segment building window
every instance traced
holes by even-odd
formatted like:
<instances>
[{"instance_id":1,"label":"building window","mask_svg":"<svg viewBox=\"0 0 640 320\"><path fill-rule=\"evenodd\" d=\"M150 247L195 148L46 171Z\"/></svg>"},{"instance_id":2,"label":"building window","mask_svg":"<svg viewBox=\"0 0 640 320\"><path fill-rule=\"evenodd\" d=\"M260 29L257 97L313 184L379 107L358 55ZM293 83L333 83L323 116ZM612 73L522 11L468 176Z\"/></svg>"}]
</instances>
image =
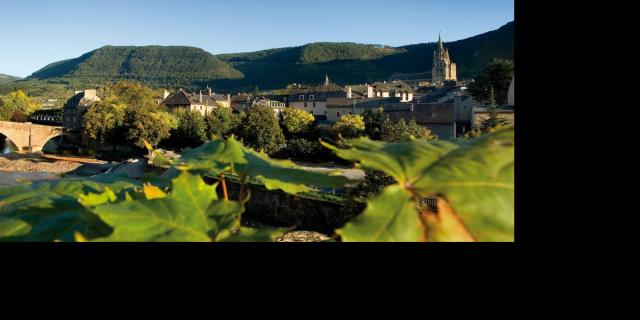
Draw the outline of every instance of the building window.
<instances>
[{"instance_id":1,"label":"building window","mask_svg":"<svg viewBox=\"0 0 640 320\"><path fill-rule=\"evenodd\" d=\"M307 108L307 103L305 101L304 106L304 108Z\"/></svg>"},{"instance_id":2,"label":"building window","mask_svg":"<svg viewBox=\"0 0 640 320\"><path fill-rule=\"evenodd\" d=\"M337 117L340 117L340 112L337 112Z\"/></svg>"},{"instance_id":3,"label":"building window","mask_svg":"<svg viewBox=\"0 0 640 320\"><path fill-rule=\"evenodd\" d=\"M309 100L314 100L314 95L309 95Z\"/></svg>"},{"instance_id":4,"label":"building window","mask_svg":"<svg viewBox=\"0 0 640 320\"><path fill-rule=\"evenodd\" d=\"M304 95L300 95L299 98L299 100L304 101L305 100Z\"/></svg>"},{"instance_id":5,"label":"building window","mask_svg":"<svg viewBox=\"0 0 640 320\"><path fill-rule=\"evenodd\" d=\"M312 106L313 106L314 109L316 107L316 103L314 102Z\"/></svg>"}]
</instances>

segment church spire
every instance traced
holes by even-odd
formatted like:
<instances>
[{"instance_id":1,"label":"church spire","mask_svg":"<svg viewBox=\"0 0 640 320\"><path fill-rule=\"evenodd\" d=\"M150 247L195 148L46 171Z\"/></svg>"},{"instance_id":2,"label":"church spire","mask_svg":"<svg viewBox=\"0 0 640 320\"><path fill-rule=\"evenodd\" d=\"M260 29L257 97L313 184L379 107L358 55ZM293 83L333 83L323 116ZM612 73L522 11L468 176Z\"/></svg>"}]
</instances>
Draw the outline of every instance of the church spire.
<instances>
[{"instance_id":1,"label":"church spire","mask_svg":"<svg viewBox=\"0 0 640 320\"><path fill-rule=\"evenodd\" d=\"M325 81L325 85L329 85L330 83L330 81L328 76L326 73L325 77L326 77Z\"/></svg>"},{"instance_id":2,"label":"church spire","mask_svg":"<svg viewBox=\"0 0 640 320\"><path fill-rule=\"evenodd\" d=\"M438 48L440 51L444 51L444 47L441 35L441 30L439 33Z\"/></svg>"}]
</instances>

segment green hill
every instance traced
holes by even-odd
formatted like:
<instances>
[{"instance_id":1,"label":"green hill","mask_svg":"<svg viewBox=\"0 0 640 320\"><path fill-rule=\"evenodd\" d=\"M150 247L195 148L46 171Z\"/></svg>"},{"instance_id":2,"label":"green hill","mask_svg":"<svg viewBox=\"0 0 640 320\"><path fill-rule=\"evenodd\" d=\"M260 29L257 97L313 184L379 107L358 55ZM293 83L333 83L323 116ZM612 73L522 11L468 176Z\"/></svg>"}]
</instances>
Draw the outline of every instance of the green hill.
<instances>
[{"instance_id":1,"label":"green hill","mask_svg":"<svg viewBox=\"0 0 640 320\"><path fill-rule=\"evenodd\" d=\"M201 49L190 47L165 47L157 46L135 47L120 47L108 46L92 51L77 58L53 63L36 72L27 79L31 82L42 82L76 88L98 85L120 79L138 80L155 87L178 87L195 88L209 85L217 91L225 92L242 90L282 88L293 82L307 84L324 82L325 73L335 82L339 84L373 82L387 79L396 73L430 73L435 42L396 47L351 43L321 42L298 47L280 48L253 52L213 55ZM474 76L495 57L513 59L514 43L514 23L510 22L499 29L469 38L444 44L449 49L452 60L458 65L458 78L469 78Z\"/></svg>"},{"instance_id":2,"label":"green hill","mask_svg":"<svg viewBox=\"0 0 640 320\"><path fill-rule=\"evenodd\" d=\"M220 79L240 79L243 75L227 63L222 61L211 54L199 48L172 46L168 47L160 46L128 47L106 46L85 54L77 58L53 63L32 74L29 79L47 80L53 82L59 82L71 84L99 84L109 81L125 79L142 81L148 84L156 86L188 86L196 82Z\"/></svg>"},{"instance_id":3,"label":"green hill","mask_svg":"<svg viewBox=\"0 0 640 320\"><path fill-rule=\"evenodd\" d=\"M7 75L3 74L0 74L0 84L12 82L18 80L22 79L21 78Z\"/></svg>"},{"instance_id":4,"label":"green hill","mask_svg":"<svg viewBox=\"0 0 640 320\"><path fill-rule=\"evenodd\" d=\"M321 83L327 73L334 82L339 84L372 82L387 79L395 73L430 73L432 66L432 56L436 46L436 42L412 45L394 48L350 43L316 43L298 47L274 49L255 52L217 55L222 60L228 62L245 75L244 79L231 81L227 80L215 81L209 85L216 86L240 88L251 88L258 87L262 89L281 88L292 82L301 83ZM496 57L513 59L514 44L514 23L510 22L497 30L469 38L444 44L449 50L453 61L457 64L459 78L473 77L489 62Z\"/></svg>"}]
</instances>

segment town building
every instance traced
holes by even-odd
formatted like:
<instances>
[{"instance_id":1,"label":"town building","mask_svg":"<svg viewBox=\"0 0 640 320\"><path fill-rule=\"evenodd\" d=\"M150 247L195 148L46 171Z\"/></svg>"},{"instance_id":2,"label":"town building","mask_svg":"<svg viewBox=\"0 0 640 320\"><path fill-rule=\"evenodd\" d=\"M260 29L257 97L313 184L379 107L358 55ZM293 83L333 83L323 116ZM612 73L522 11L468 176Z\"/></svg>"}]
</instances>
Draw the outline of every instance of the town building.
<instances>
[{"instance_id":1,"label":"town building","mask_svg":"<svg viewBox=\"0 0 640 320\"><path fill-rule=\"evenodd\" d=\"M376 98L380 97L385 98L399 98L401 102L411 102L414 98L414 89L404 81L396 80L397 81L385 82L387 81L380 82L376 82L370 85L366 84L362 85L355 85L345 86L347 93L347 98L353 98L357 99L366 98Z\"/></svg>"},{"instance_id":2,"label":"town building","mask_svg":"<svg viewBox=\"0 0 640 320\"><path fill-rule=\"evenodd\" d=\"M324 84L305 86L298 85L290 90L288 96L288 107L295 109L300 109L308 112L314 115L318 120L327 120L328 113L327 108L327 100L331 98L347 98L347 91L333 82L332 84L327 76Z\"/></svg>"},{"instance_id":3,"label":"town building","mask_svg":"<svg viewBox=\"0 0 640 320\"><path fill-rule=\"evenodd\" d=\"M390 104L384 106L384 114L389 116L390 120L397 121L403 118L406 122L414 119L416 123L428 129L441 140L452 140L456 139L456 130L455 108L454 103L449 102L447 103L432 103Z\"/></svg>"},{"instance_id":4,"label":"town building","mask_svg":"<svg viewBox=\"0 0 640 320\"><path fill-rule=\"evenodd\" d=\"M282 111L282 110L286 108L286 103L280 101L272 100L264 97L256 99L253 103L253 106L257 106L259 105L266 106L270 108L274 111L275 115L279 115Z\"/></svg>"},{"instance_id":5,"label":"town building","mask_svg":"<svg viewBox=\"0 0 640 320\"><path fill-rule=\"evenodd\" d=\"M92 104L101 100L97 95L97 90L92 89L81 91L76 91L74 96L69 99L64 105L63 110L63 118L62 120L64 128L73 131L78 131L82 129L83 125L83 118L88 109Z\"/></svg>"},{"instance_id":6,"label":"town building","mask_svg":"<svg viewBox=\"0 0 640 320\"><path fill-rule=\"evenodd\" d=\"M454 62L452 64L448 48L445 50L441 35L439 37L438 44L434 52L433 56L432 79L432 84L438 86L443 85L445 81L457 81L457 66Z\"/></svg>"},{"instance_id":7,"label":"town building","mask_svg":"<svg viewBox=\"0 0 640 320\"><path fill-rule=\"evenodd\" d=\"M231 108L231 99L230 95L223 95L212 92L211 88L207 88L207 91L203 94L201 90L199 93L189 93L182 89L180 89L173 94L166 96L162 104L173 110L181 110L198 111L204 116L208 115L215 109L220 107L223 108Z\"/></svg>"},{"instance_id":8,"label":"town building","mask_svg":"<svg viewBox=\"0 0 640 320\"><path fill-rule=\"evenodd\" d=\"M248 108L252 106L254 101L254 97L252 95L244 93L239 93L231 97L231 109L232 107L234 113L245 112Z\"/></svg>"}]
</instances>

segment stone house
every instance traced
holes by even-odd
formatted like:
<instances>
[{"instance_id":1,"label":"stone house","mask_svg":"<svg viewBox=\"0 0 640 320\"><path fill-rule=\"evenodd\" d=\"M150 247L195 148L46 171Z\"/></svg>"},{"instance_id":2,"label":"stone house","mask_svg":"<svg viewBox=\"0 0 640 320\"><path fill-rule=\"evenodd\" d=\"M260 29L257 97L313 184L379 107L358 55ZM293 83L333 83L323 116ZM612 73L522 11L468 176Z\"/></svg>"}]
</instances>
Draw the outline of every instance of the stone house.
<instances>
[{"instance_id":1,"label":"stone house","mask_svg":"<svg viewBox=\"0 0 640 320\"><path fill-rule=\"evenodd\" d=\"M95 102L102 101L97 95L97 90L92 89L81 91L76 91L74 96L69 99L64 105L62 122L65 129L72 131L80 131L83 126L83 118L89 107Z\"/></svg>"},{"instance_id":2,"label":"stone house","mask_svg":"<svg viewBox=\"0 0 640 320\"><path fill-rule=\"evenodd\" d=\"M384 114L389 116L390 120L397 121L403 118L406 122L415 119L416 123L427 128L441 140L454 140L456 137L456 129L455 108L454 103L414 103L410 104L402 103L384 105Z\"/></svg>"},{"instance_id":3,"label":"stone house","mask_svg":"<svg viewBox=\"0 0 640 320\"><path fill-rule=\"evenodd\" d=\"M331 98L347 98L347 91L341 87L335 84L330 82L327 76L325 83L321 85L300 86L300 85L290 90L287 99L288 103L288 107L295 109L300 109L308 112L314 115L318 120L327 120L328 113L327 108L327 100Z\"/></svg>"},{"instance_id":4,"label":"stone house","mask_svg":"<svg viewBox=\"0 0 640 320\"><path fill-rule=\"evenodd\" d=\"M164 105L173 110L186 110L199 112L205 117L217 108L231 108L231 97L228 95L215 94L209 87L204 95L201 90L199 93L189 93L182 89L180 89L173 94L167 96L162 103Z\"/></svg>"}]
</instances>

